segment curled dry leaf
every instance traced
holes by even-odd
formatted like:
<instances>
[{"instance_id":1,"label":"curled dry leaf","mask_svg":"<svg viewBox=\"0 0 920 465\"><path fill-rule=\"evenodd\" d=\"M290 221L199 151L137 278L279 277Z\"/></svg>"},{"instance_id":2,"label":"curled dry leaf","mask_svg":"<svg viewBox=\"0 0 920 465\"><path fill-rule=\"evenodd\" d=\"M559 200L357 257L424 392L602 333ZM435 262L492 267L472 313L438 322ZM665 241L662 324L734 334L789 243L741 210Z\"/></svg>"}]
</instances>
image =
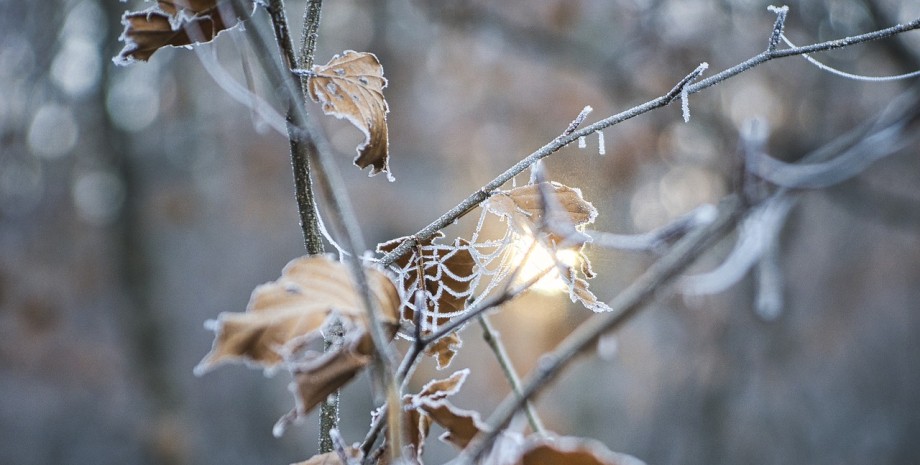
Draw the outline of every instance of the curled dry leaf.
<instances>
[{"instance_id":1,"label":"curled dry leaf","mask_svg":"<svg viewBox=\"0 0 920 465\"><path fill-rule=\"evenodd\" d=\"M436 363L436 368L440 370L448 367L454 357L462 346L462 340L456 331L446 336L445 336L430 344L426 347L424 352L427 356L435 358Z\"/></svg>"},{"instance_id":2,"label":"curled dry leaf","mask_svg":"<svg viewBox=\"0 0 920 465\"><path fill-rule=\"evenodd\" d=\"M468 419L475 419L476 423L472 423L473 426L483 426L475 412L468 412L460 410L447 403L446 398L457 393L470 373L469 368L456 372L446 379L429 381L417 394L403 396L404 416L403 426L419 460L423 452L424 442L428 435L433 418L429 411L434 411L437 416L434 420L449 431L443 436L456 437L461 441L465 440L471 426ZM442 412L442 408L449 411ZM456 429L453 433L451 428Z\"/></svg>"},{"instance_id":3,"label":"curled dry leaf","mask_svg":"<svg viewBox=\"0 0 920 465\"><path fill-rule=\"evenodd\" d=\"M348 50L341 55L336 55L325 65L313 67L312 76L308 83L308 92L313 100L322 103L322 108L325 114L346 119L364 133L365 141L357 147L358 155L353 162L360 168L371 166L370 176L384 171L389 177L388 156L388 133L386 115L390 110L382 92L388 82L383 76L383 67L374 54Z\"/></svg>"},{"instance_id":4,"label":"curled dry leaf","mask_svg":"<svg viewBox=\"0 0 920 465\"><path fill-rule=\"evenodd\" d=\"M176 47L209 42L222 31L234 27L251 15L254 10L254 2L248 2L252 7L240 14L236 12L232 0L159 0L156 5L143 11L127 12L121 17L124 30L120 38L126 45L114 60L118 64L128 64L137 60L146 61L159 49L168 46Z\"/></svg>"},{"instance_id":5,"label":"curled dry leaf","mask_svg":"<svg viewBox=\"0 0 920 465\"><path fill-rule=\"evenodd\" d=\"M552 192L556 201L567 215L569 220L578 228L591 223L596 219L597 210L591 203L585 200L580 190L554 182L543 182L538 184L530 184L505 191L496 192L482 206L489 211L509 221L514 230L520 234L532 234L540 226L544 219L543 202L541 198L541 189L546 189Z\"/></svg>"},{"instance_id":6,"label":"curled dry leaf","mask_svg":"<svg viewBox=\"0 0 920 465\"><path fill-rule=\"evenodd\" d=\"M404 396L404 401L412 407L423 400L439 400L457 394L470 373L470 369L464 369L456 372L447 378L439 380L433 380L428 382L417 394L409 396Z\"/></svg>"},{"instance_id":7,"label":"curled dry leaf","mask_svg":"<svg viewBox=\"0 0 920 465\"><path fill-rule=\"evenodd\" d=\"M458 408L445 400L429 400L425 399L419 404L419 408L425 412L432 420L446 430L438 439L453 444L463 450L477 434L488 429L487 425L483 422L477 412Z\"/></svg>"},{"instance_id":8,"label":"curled dry leaf","mask_svg":"<svg viewBox=\"0 0 920 465\"><path fill-rule=\"evenodd\" d=\"M547 248L575 250L581 263L579 269L586 278L596 277L589 260L583 251L585 243L590 239L579 231L585 226L594 222L597 216L597 210L591 203L584 199L580 190L554 182L542 182L495 193L483 206L486 210L506 220L515 233L521 235L541 235ZM578 302L594 312L605 312L611 310L609 306L597 298L589 289L589 283L578 275L575 267L567 266L559 276L568 287L570 299L574 302Z\"/></svg>"},{"instance_id":9,"label":"curled dry leaf","mask_svg":"<svg viewBox=\"0 0 920 465\"><path fill-rule=\"evenodd\" d=\"M369 362L374 352L373 342L367 330L368 323L361 299L347 267L326 255L296 258L285 266L279 279L259 286L253 291L245 313L222 312L213 326L217 334L212 349L195 369L196 374L202 374L225 362L240 361L265 368L283 366L294 374L297 409L286 417L285 422L293 421L313 408L329 394L348 381ZM375 269L366 269L368 281L381 320L393 335L396 327L399 298L394 285L385 274ZM322 341L321 331L328 321L334 318L341 322L344 329L344 343L340 350L325 353L309 349L310 342Z\"/></svg>"}]
</instances>

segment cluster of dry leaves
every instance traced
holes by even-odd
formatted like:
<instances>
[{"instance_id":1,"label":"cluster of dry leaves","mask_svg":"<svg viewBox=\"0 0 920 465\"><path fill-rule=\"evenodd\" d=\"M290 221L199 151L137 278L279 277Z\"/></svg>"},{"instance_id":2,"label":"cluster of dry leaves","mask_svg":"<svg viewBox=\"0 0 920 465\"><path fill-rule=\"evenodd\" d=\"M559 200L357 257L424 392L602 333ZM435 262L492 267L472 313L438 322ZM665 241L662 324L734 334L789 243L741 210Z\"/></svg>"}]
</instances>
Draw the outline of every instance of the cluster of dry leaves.
<instances>
[{"instance_id":1,"label":"cluster of dry leaves","mask_svg":"<svg viewBox=\"0 0 920 465\"><path fill-rule=\"evenodd\" d=\"M315 102L320 102L325 114L349 121L365 135L365 141L357 147L358 156L353 161L360 168L371 167L370 175L389 173L388 156L388 133L386 116L389 111L383 92L387 84L381 64L374 54L348 50L334 57L325 65L317 65L304 73L308 78L308 93ZM125 13L122 18L124 30L120 38L126 45L114 59L115 63L124 65L139 61L147 61L160 48L190 46L210 42L223 31L235 28L253 15L257 2L246 1L248 8L238 9L233 0L159 0L156 4L145 10Z\"/></svg>"},{"instance_id":2,"label":"cluster of dry leaves","mask_svg":"<svg viewBox=\"0 0 920 465\"><path fill-rule=\"evenodd\" d=\"M226 362L240 362L269 371L286 370L292 374L296 406L275 425L279 435L289 423L298 421L367 366L380 351L374 346L369 319L360 292L347 266L326 255L298 257L286 265L277 280L255 287L245 312L224 312L208 325L216 332L213 348L194 370L200 375ZM365 272L376 316L392 340L401 326L418 326L416 334L425 337L468 309L469 298L476 292L475 280L467 279L481 270L469 241L457 238L451 245L437 243L443 233L419 243L414 253L399 258L393 266L414 271L397 277L370 265ZM557 263L572 299L595 311L610 310L589 291L586 279L595 276L583 251L587 238L578 231L597 217L597 211L577 189L555 183L539 182L505 191L496 191L481 207L502 219L515 235L532 237L550 251L574 250L581 258L579 267ZM307 91L328 115L347 120L365 134L365 141L357 147L356 165L389 175L386 115L389 109L382 92L387 83L380 63L373 54L347 51L310 70L290 70L307 78ZM125 47L114 60L121 64L148 60L160 48L191 46L211 41L222 31L236 27L253 16L260 3L248 1L241 11L231 0L161 0L146 10L126 13L123 17ZM389 463L392 455L420 464L432 423L447 431L439 438L462 449L487 428L477 412L456 407L447 399L458 392L469 374L468 368L446 378L428 382L418 393L402 395L402 433L407 445L399 454L378 454L377 464ZM642 463L632 458L611 452L596 441L504 431L483 464L554 464L601 465ZM447 367L463 343L457 331L426 344L425 353L435 359L440 370ZM342 447L340 451L315 456L302 464L350 464L367 461L355 447ZM342 345L324 349L324 333L334 325L342 330ZM408 238L403 237L378 245L377 253L387 254ZM422 289L427 298L410 306L404 297Z\"/></svg>"},{"instance_id":3,"label":"cluster of dry leaves","mask_svg":"<svg viewBox=\"0 0 920 465\"><path fill-rule=\"evenodd\" d=\"M216 335L213 348L196 369L199 375L227 361L240 361L266 369L284 368L292 373L296 407L279 421L279 428L300 419L369 364L375 354L368 321L355 285L347 267L328 256L299 257L286 265L279 279L255 288L245 313L222 313L213 325ZM452 293L434 291L444 281L457 292L469 291L470 281L451 277L473 274L476 263L465 240L455 240L456 248L423 248L444 236L439 235L418 245L418 253L401 257L396 265L417 270L412 281L401 280L372 267L365 269L379 317L393 338L400 323L434 328L450 320L446 315L462 314L467 302ZM597 210L583 198L579 190L555 183L536 183L497 193L482 207L508 221L508 227L529 234L539 234L547 247L570 247L583 255L584 241L566 227L580 227L593 221ZM463 449L486 427L477 412L456 407L447 398L458 392L470 371L462 369L445 379L429 381L417 394L403 395L403 434L407 444L402 454L420 464L431 425L436 423L446 431L440 439ZM608 451L597 442L541 435L526 436L506 430L492 453L483 463L510 464L617 464L638 463L635 459ZM572 296L590 308L600 304L577 274L593 277L589 264L576 269L566 265L562 278L571 281ZM462 345L456 331L427 347L427 354L435 358L438 368L445 368ZM432 298L421 313L406 306L396 286L420 287L422 282ZM349 464L362 458L356 448L315 456L304 464ZM335 320L344 322L344 344L338 350L322 351L323 331ZM383 254L393 250L405 237L379 244L377 252ZM389 463L387 454L381 454L378 463ZM550 221L559 221L553 228L546 227Z\"/></svg>"}]
</instances>

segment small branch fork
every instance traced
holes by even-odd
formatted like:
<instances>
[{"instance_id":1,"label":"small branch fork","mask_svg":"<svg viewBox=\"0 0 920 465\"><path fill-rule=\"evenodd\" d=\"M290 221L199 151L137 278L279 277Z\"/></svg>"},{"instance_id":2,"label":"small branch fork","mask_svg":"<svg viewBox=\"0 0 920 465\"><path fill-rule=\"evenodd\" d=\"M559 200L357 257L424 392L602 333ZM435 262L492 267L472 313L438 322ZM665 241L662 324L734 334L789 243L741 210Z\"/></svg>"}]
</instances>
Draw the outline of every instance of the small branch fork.
<instances>
[{"instance_id":1,"label":"small branch fork","mask_svg":"<svg viewBox=\"0 0 920 465\"><path fill-rule=\"evenodd\" d=\"M523 159L488 183L437 219L417 232L381 259L381 264L387 266L410 251L418 240L428 240L437 232L448 226L487 199L502 185L538 161L583 137L669 104L683 92L689 95L703 90L766 62L775 59L837 49L861 43L885 38L920 28L920 17L910 22L865 34L798 47L777 50L775 44L763 52L715 75L691 84L703 71L695 71L686 76L670 91L666 94L590 125L579 130L565 132ZM771 37L771 44L778 28L781 32L786 15L780 12Z\"/></svg>"}]
</instances>

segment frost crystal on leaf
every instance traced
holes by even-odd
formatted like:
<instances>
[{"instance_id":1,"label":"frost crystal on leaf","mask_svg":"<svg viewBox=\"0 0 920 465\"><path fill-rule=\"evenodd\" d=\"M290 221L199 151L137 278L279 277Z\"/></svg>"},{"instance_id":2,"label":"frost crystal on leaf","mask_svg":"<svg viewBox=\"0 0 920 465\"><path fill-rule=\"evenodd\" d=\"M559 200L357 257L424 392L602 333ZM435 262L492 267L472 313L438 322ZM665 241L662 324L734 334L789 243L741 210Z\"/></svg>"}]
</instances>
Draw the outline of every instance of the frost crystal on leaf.
<instances>
[{"instance_id":1,"label":"frost crystal on leaf","mask_svg":"<svg viewBox=\"0 0 920 465\"><path fill-rule=\"evenodd\" d=\"M242 14L237 15L230 0L189 0L169 1L161 0L154 6L142 11L126 12L122 18L124 30L119 39L125 43L124 49L112 60L119 65L126 65L138 60L146 61L159 49L167 46L184 47L212 41L221 31L235 27L250 16L256 6L250 2L251 8L247 8Z\"/></svg>"}]
</instances>

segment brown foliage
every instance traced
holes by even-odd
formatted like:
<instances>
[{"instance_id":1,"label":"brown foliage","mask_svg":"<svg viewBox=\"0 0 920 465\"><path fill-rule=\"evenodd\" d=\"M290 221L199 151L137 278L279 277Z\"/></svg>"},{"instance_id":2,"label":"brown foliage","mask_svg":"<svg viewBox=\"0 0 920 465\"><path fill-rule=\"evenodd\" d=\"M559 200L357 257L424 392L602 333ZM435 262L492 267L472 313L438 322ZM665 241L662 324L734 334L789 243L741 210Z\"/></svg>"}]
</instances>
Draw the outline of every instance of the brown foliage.
<instances>
[{"instance_id":1,"label":"brown foliage","mask_svg":"<svg viewBox=\"0 0 920 465\"><path fill-rule=\"evenodd\" d=\"M201 374L227 361L243 361L269 369L283 363L294 373L297 386L297 414L305 414L369 363L374 351L373 343L367 328L368 323L361 299L347 267L325 255L296 258L286 266L278 280L258 286L253 292L245 313L221 313L215 325L216 335L212 350L196 368L196 373ZM381 319L394 334L399 301L395 287L386 275L376 269L366 269L366 276ZM310 343L322 340L321 330L332 318L341 322L344 332L342 349L321 354L308 350Z\"/></svg>"},{"instance_id":2,"label":"brown foliage","mask_svg":"<svg viewBox=\"0 0 920 465\"><path fill-rule=\"evenodd\" d=\"M125 46L116 58L116 62L124 64L138 60L146 61L159 49L168 46L176 47L209 42L223 30L234 27L251 15L252 9L238 15L231 0L178 0L172 1L160 0L157 5L142 11L126 12L121 19L125 28L120 39L125 42Z\"/></svg>"},{"instance_id":3,"label":"brown foliage","mask_svg":"<svg viewBox=\"0 0 920 465\"><path fill-rule=\"evenodd\" d=\"M308 92L313 100L322 103L322 108L325 114L346 119L365 134L365 141L357 147L358 156L354 159L354 163L361 168L371 166L371 175L383 172L389 173L388 160L388 132L386 118L389 108L382 92L388 82L383 76L383 68L375 54L348 50L340 55L336 55L325 65L313 67L313 74L308 83Z\"/></svg>"}]
</instances>

